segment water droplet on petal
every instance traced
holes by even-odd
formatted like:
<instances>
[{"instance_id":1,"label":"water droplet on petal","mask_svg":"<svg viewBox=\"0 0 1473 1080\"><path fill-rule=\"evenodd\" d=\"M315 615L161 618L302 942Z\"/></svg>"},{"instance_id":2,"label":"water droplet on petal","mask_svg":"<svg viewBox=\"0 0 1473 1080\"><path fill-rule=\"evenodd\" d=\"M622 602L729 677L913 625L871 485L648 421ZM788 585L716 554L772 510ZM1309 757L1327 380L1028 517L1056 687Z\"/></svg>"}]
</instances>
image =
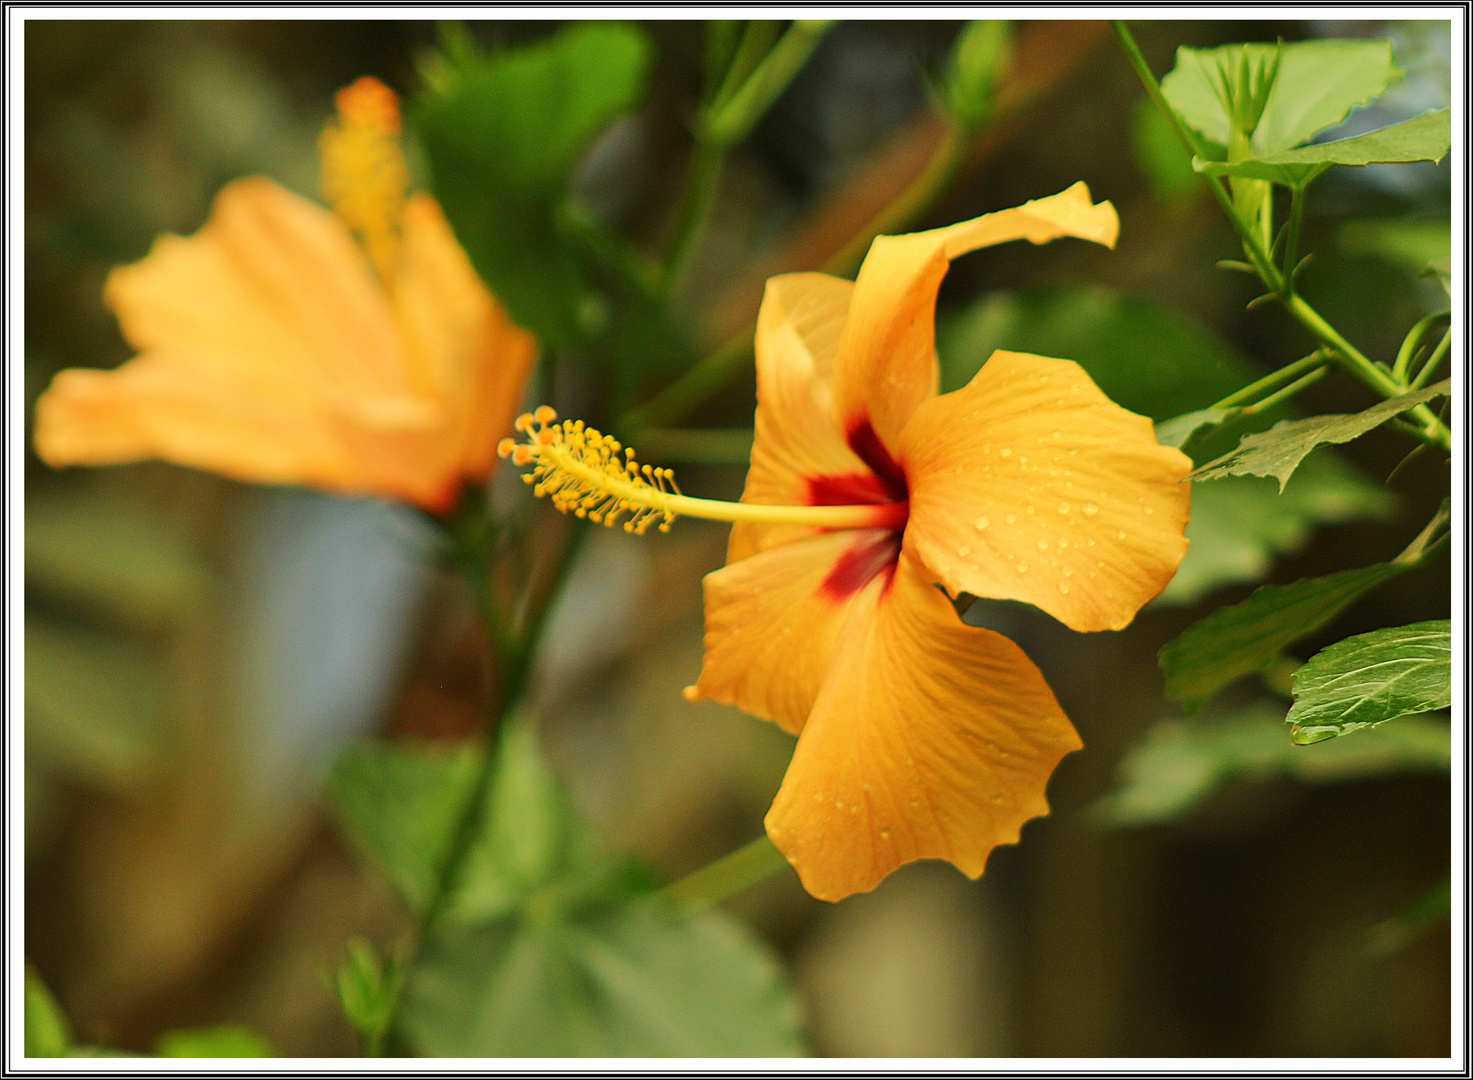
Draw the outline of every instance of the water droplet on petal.
<instances>
[{"instance_id":1,"label":"water droplet on petal","mask_svg":"<svg viewBox=\"0 0 1473 1080\"><path fill-rule=\"evenodd\" d=\"M1015 523L1017 519L1016 514L1010 513L1005 518L1006 523L1010 525Z\"/></svg>"},{"instance_id":2,"label":"water droplet on petal","mask_svg":"<svg viewBox=\"0 0 1473 1080\"><path fill-rule=\"evenodd\" d=\"M1066 501L1058 503L1057 512L1062 515L1066 515L1070 513L1072 508L1070 504Z\"/></svg>"},{"instance_id":3,"label":"water droplet on petal","mask_svg":"<svg viewBox=\"0 0 1473 1080\"><path fill-rule=\"evenodd\" d=\"M1095 501L1087 501L1081 505L1083 513L1092 516L1098 514L1100 507Z\"/></svg>"},{"instance_id":4,"label":"water droplet on petal","mask_svg":"<svg viewBox=\"0 0 1473 1080\"><path fill-rule=\"evenodd\" d=\"M1028 572L1028 564L1024 563L1020 563L1017 568L1017 570L1020 574Z\"/></svg>"},{"instance_id":5,"label":"water droplet on petal","mask_svg":"<svg viewBox=\"0 0 1473 1080\"><path fill-rule=\"evenodd\" d=\"M888 839L892 833L888 827L881 827L879 830L879 835L881 839Z\"/></svg>"},{"instance_id":6,"label":"water droplet on petal","mask_svg":"<svg viewBox=\"0 0 1473 1080\"><path fill-rule=\"evenodd\" d=\"M999 451L1001 457L1006 458L1011 457L1012 453L1011 448L1005 447Z\"/></svg>"},{"instance_id":7,"label":"water droplet on petal","mask_svg":"<svg viewBox=\"0 0 1473 1080\"><path fill-rule=\"evenodd\" d=\"M917 807L921 805L921 799L917 796L911 796L908 800L909 805Z\"/></svg>"},{"instance_id":8,"label":"water droplet on petal","mask_svg":"<svg viewBox=\"0 0 1473 1080\"><path fill-rule=\"evenodd\" d=\"M969 545L964 544L958 547L957 552L958 557L965 558L971 553L971 549Z\"/></svg>"},{"instance_id":9,"label":"water droplet on petal","mask_svg":"<svg viewBox=\"0 0 1473 1080\"><path fill-rule=\"evenodd\" d=\"M1147 516L1151 516L1153 513L1153 508L1147 506L1143 508L1143 513Z\"/></svg>"},{"instance_id":10,"label":"water droplet on petal","mask_svg":"<svg viewBox=\"0 0 1473 1080\"><path fill-rule=\"evenodd\" d=\"M977 531L984 531L989 527L991 523L989 518L985 516L980 516L974 521L974 526Z\"/></svg>"},{"instance_id":11,"label":"water droplet on petal","mask_svg":"<svg viewBox=\"0 0 1473 1080\"><path fill-rule=\"evenodd\" d=\"M1069 594L1070 590L1068 585L1061 582L1058 587L1060 593L1065 595Z\"/></svg>"},{"instance_id":12,"label":"water droplet on petal","mask_svg":"<svg viewBox=\"0 0 1473 1080\"><path fill-rule=\"evenodd\" d=\"M1124 541L1126 538L1126 532L1120 529L1117 533L1117 539L1120 541Z\"/></svg>"},{"instance_id":13,"label":"water droplet on petal","mask_svg":"<svg viewBox=\"0 0 1473 1080\"><path fill-rule=\"evenodd\" d=\"M1047 551L1049 547L1049 541L1045 538L1038 539L1037 545L1040 551Z\"/></svg>"},{"instance_id":14,"label":"water droplet on petal","mask_svg":"<svg viewBox=\"0 0 1473 1080\"><path fill-rule=\"evenodd\" d=\"M1003 796L999 793L994 793L989 796L989 801L995 804L1001 803L1003 800Z\"/></svg>"}]
</instances>

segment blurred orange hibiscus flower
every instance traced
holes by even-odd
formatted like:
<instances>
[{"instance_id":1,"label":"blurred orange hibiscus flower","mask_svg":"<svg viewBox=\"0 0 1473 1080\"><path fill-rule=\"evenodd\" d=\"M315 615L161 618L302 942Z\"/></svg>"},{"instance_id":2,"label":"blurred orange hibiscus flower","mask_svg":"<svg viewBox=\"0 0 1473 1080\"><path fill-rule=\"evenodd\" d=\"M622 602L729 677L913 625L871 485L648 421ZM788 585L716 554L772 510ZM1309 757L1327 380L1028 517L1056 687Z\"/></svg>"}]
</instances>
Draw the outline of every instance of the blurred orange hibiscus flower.
<instances>
[{"instance_id":1,"label":"blurred orange hibiscus flower","mask_svg":"<svg viewBox=\"0 0 1473 1080\"><path fill-rule=\"evenodd\" d=\"M220 191L206 224L193 237L161 236L143 261L111 272L103 296L138 355L114 371L72 369L60 372L37 404L35 443L38 455L52 466L113 463L158 458L252 482L298 484L342 493L392 496L440 513L453 508L463 483L488 476L498 439L508 431L538 349L534 337L517 326L480 281L432 196L408 193L408 177L399 145L400 117L395 93L368 77L338 93L338 116L322 134L323 185L332 213L262 177L235 181Z\"/></svg>"},{"instance_id":2,"label":"blurred orange hibiscus flower","mask_svg":"<svg viewBox=\"0 0 1473 1080\"><path fill-rule=\"evenodd\" d=\"M1115 406L1074 362L999 350L965 388L939 397L934 337L935 296L952 257L1015 238L1041 243L1069 235L1113 246L1119 223L1110 203L1092 204L1084 184L1056 195L939 230L876 239L854 283L821 274L790 274L769 281L757 328L758 400L755 440L743 503L787 507L874 507L871 519L846 527L750 520L733 525L726 567L706 576L706 655L699 682L687 693L739 706L800 736L792 761L766 821L767 831L813 895L830 901L871 889L899 865L922 858L946 859L976 878L996 844L1016 842L1023 822L1047 812L1044 787L1061 757L1083 745L1036 666L1005 636L963 624L950 598L966 595L1029 602L1079 632L1122 628L1171 579L1186 548L1190 459L1157 443L1150 420Z\"/></svg>"}]
</instances>

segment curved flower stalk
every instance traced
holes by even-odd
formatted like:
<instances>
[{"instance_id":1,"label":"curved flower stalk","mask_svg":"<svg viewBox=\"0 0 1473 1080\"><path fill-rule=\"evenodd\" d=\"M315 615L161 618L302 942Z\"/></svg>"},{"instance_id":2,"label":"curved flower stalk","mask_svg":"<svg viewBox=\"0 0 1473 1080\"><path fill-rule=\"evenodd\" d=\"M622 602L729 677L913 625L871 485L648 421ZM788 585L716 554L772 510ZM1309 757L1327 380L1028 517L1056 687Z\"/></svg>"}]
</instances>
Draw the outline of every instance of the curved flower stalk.
<instances>
[{"instance_id":1,"label":"curved flower stalk","mask_svg":"<svg viewBox=\"0 0 1473 1080\"><path fill-rule=\"evenodd\" d=\"M496 442L509 428L538 348L533 336L516 326L479 280L432 196L408 193L397 98L385 85L366 77L338 93L338 115L322 134L323 188L333 213L261 177L234 181L219 192L206 224L193 237L161 236L143 261L111 272L103 296L138 355L114 371L72 369L60 372L37 404L35 443L39 456L50 465L105 464L158 458L251 482L297 484L343 493L394 496L441 514L454 507L463 482L485 479L494 463Z\"/></svg>"},{"instance_id":2,"label":"curved flower stalk","mask_svg":"<svg viewBox=\"0 0 1473 1080\"><path fill-rule=\"evenodd\" d=\"M967 595L1029 602L1078 631L1120 629L1169 582L1186 550L1190 459L1157 443L1150 420L1115 406L1074 362L999 350L964 389L939 397L934 337L935 296L952 257L1016 238L1041 243L1069 235L1113 246L1119 223L1110 203L1092 204L1085 185L940 230L876 239L854 283L814 272L769 280L757 328L758 402L751 470L739 505L683 497L667 471L641 466L615 440L541 409L518 420L527 442L503 441L501 452L534 469L523 478L564 509L638 532L682 514L734 521L726 567L705 577L706 655L699 681L685 694L735 705L800 736L786 777L766 819L767 832L814 896L831 901L871 889L901 864L924 858L946 859L976 878L996 844L1016 842L1023 822L1048 812L1044 788L1059 759L1082 744L1037 668L1005 636L963 624L950 598Z\"/></svg>"}]
</instances>

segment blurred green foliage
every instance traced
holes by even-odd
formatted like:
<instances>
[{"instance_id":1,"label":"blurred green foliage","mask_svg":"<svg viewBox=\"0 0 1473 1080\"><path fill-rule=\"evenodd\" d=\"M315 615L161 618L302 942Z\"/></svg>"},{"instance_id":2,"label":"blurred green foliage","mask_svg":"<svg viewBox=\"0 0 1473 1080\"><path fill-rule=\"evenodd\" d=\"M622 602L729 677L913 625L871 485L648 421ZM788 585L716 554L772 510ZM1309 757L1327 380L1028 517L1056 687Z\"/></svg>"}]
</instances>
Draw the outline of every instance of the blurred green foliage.
<instances>
[{"instance_id":1,"label":"blurred green foliage","mask_svg":"<svg viewBox=\"0 0 1473 1080\"><path fill-rule=\"evenodd\" d=\"M649 890L637 870L605 854L546 767L529 728L513 723L503 730L491 771L480 769L483 751L471 745L444 752L392 744L363 744L343 759L329 789L349 834L426 923L426 938L405 975L397 1026L419 1053L448 1056L725 1056L774 1056L801 1053L795 1003L779 968L756 939L721 912L688 920L651 897L629 903ZM488 789L475 789L484 774Z\"/></svg>"},{"instance_id":2,"label":"blurred green foliage","mask_svg":"<svg viewBox=\"0 0 1473 1080\"><path fill-rule=\"evenodd\" d=\"M1451 763L1447 721L1427 717L1375 732L1375 737L1318 746L1311 750L1296 746L1283 737L1283 706L1264 702L1233 713L1184 721L1172 720L1158 723L1120 759L1115 787L1088 810L1098 824L1119 827L1166 824L1196 811L1228 783L1239 780L1260 781L1282 777L1313 783L1337 783L1399 771L1443 773Z\"/></svg>"},{"instance_id":3,"label":"blurred green foliage","mask_svg":"<svg viewBox=\"0 0 1473 1080\"><path fill-rule=\"evenodd\" d=\"M568 195L569 176L590 141L615 118L636 106L645 93L652 51L644 31L629 24L600 22L573 24L552 37L527 46L483 54L468 43L445 52L427 74L428 86L411 113L429 159L433 188L460 241L484 280L518 322L551 345L564 346L587 339L607 324L607 304L589 278L586 249L560 228L559 209Z\"/></svg>"},{"instance_id":4,"label":"blurred green foliage","mask_svg":"<svg viewBox=\"0 0 1473 1080\"><path fill-rule=\"evenodd\" d=\"M1444 511L1393 561L1281 585L1264 585L1240 603L1222 608L1192 626L1160 651L1160 665L1167 678L1167 694L1193 710L1220 689L1237 679L1263 670L1290 646L1314 633L1368 592L1387 581L1419 567L1441 548L1440 525L1446 520Z\"/></svg>"}]
</instances>

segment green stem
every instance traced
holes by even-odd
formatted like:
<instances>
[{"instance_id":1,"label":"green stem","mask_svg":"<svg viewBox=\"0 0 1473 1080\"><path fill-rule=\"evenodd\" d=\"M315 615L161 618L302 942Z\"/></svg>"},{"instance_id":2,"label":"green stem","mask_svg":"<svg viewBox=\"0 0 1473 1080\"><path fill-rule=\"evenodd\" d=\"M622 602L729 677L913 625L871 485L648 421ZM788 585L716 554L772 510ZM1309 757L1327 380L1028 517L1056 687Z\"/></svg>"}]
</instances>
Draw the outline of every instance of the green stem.
<instances>
[{"instance_id":1,"label":"green stem","mask_svg":"<svg viewBox=\"0 0 1473 1080\"><path fill-rule=\"evenodd\" d=\"M647 402L627 412L616 421L613 429L627 442L638 438L640 432L649 427L663 427L677 422L727 383L733 374L748 363L753 351L754 323L745 328L687 370Z\"/></svg>"},{"instance_id":2,"label":"green stem","mask_svg":"<svg viewBox=\"0 0 1473 1080\"><path fill-rule=\"evenodd\" d=\"M1134 39L1123 20L1111 20L1124 51L1153 102L1168 120L1179 139L1194 156L1206 160L1206 155L1194 132L1180 121L1162 93L1158 82L1146 63ZM1256 229L1242 218L1231 195L1218 177L1202 173L1215 197L1242 239L1245 251L1256 272L1276 295L1283 291L1283 278L1258 240Z\"/></svg>"},{"instance_id":3,"label":"green stem","mask_svg":"<svg viewBox=\"0 0 1473 1080\"><path fill-rule=\"evenodd\" d=\"M1346 371L1369 388L1388 399L1407 392L1407 388L1394 378L1391 373L1373 363L1343 337L1296 292L1279 298L1291 315L1323 343L1331 347L1334 356ZM1451 451L1450 433L1425 404L1410 411L1421 425L1423 439L1446 451Z\"/></svg>"},{"instance_id":4,"label":"green stem","mask_svg":"<svg viewBox=\"0 0 1473 1080\"><path fill-rule=\"evenodd\" d=\"M1270 410L1310 386L1321 380L1329 371L1328 366L1322 366L1311 371L1284 388L1262 399L1244 410L1244 415L1253 415Z\"/></svg>"},{"instance_id":5,"label":"green stem","mask_svg":"<svg viewBox=\"0 0 1473 1080\"><path fill-rule=\"evenodd\" d=\"M656 894L687 913L699 912L762 881L789 865L785 857L765 835L694 872Z\"/></svg>"},{"instance_id":6,"label":"green stem","mask_svg":"<svg viewBox=\"0 0 1473 1080\"><path fill-rule=\"evenodd\" d=\"M755 321L696 363L647 402L623 414L613 427L625 439L635 439L645 428L671 426L728 383L731 377L750 361ZM965 164L969 141L953 127L932 156L922 173L895 199L848 240L838 252L823 264L822 271L834 274L849 274L859 262L876 236L885 231L898 231L932 206L948 188Z\"/></svg>"},{"instance_id":7,"label":"green stem","mask_svg":"<svg viewBox=\"0 0 1473 1080\"><path fill-rule=\"evenodd\" d=\"M497 632L498 611L484 571L487 547L456 544L455 551L471 583L493 655L504 675L502 689L487 714L487 745L472 795L459 816L451 846L437 876L435 892L418 923L417 942L423 942L443 915L456 890L466 860L474 846L484 819L495 767L493 737L524 697L535 651L549 612L589 529L579 522L564 546L545 587L533 593L532 610L513 646L503 646L504 635ZM394 1013L385 1024L385 1039L394 1039L398 1002ZM482 535L491 535L489 527Z\"/></svg>"},{"instance_id":8,"label":"green stem","mask_svg":"<svg viewBox=\"0 0 1473 1080\"><path fill-rule=\"evenodd\" d=\"M727 152L748 135L754 125L799 72L833 22L824 20L797 20L745 78L743 70L751 59L747 54L762 44L753 27L749 27L716 98L704 108L699 122L686 187L665 262L662 292L667 297L676 290L694 256L714 204Z\"/></svg>"},{"instance_id":9,"label":"green stem","mask_svg":"<svg viewBox=\"0 0 1473 1080\"><path fill-rule=\"evenodd\" d=\"M1323 365L1328 356L1324 349L1316 351L1261 378L1215 403L1211 408L1218 409L1233 407L1256 401L1261 394L1269 393L1285 383L1291 382L1302 374Z\"/></svg>"},{"instance_id":10,"label":"green stem","mask_svg":"<svg viewBox=\"0 0 1473 1080\"><path fill-rule=\"evenodd\" d=\"M1332 356L1347 373L1388 400L1405 392L1406 388L1387 371L1373 363L1352 345L1299 295L1260 244L1256 229L1243 219L1229 194L1218 178L1208 175L1207 179L1222 208L1242 240L1246 254L1264 284L1295 320L1332 351ZM1177 118L1123 20L1112 20L1112 24L1127 56L1152 100L1167 118L1183 143L1195 156L1205 157L1194 133ZM1418 437L1451 452L1450 432L1424 404L1411 411L1421 425Z\"/></svg>"},{"instance_id":11,"label":"green stem","mask_svg":"<svg viewBox=\"0 0 1473 1080\"><path fill-rule=\"evenodd\" d=\"M965 163L971 140L964 131L952 125L924 169L911 184L847 241L844 246L820 267L823 272L838 275L849 275L859 265L876 236L899 231L907 224L920 218L954 182Z\"/></svg>"},{"instance_id":12,"label":"green stem","mask_svg":"<svg viewBox=\"0 0 1473 1080\"><path fill-rule=\"evenodd\" d=\"M1409 390L1417 390L1423 387L1449 351L1451 334L1451 326L1444 333L1439 343L1409 385Z\"/></svg>"},{"instance_id":13,"label":"green stem","mask_svg":"<svg viewBox=\"0 0 1473 1080\"><path fill-rule=\"evenodd\" d=\"M1404 384L1408 382L1410 366L1426 338L1437 325L1450 320L1450 312L1439 312L1425 317L1417 323L1405 337L1392 368L1393 377Z\"/></svg>"},{"instance_id":14,"label":"green stem","mask_svg":"<svg viewBox=\"0 0 1473 1080\"><path fill-rule=\"evenodd\" d=\"M1291 189L1291 201L1283 261L1283 265L1287 279L1287 285L1291 290L1294 286L1293 276L1298 260L1298 248L1304 205L1305 186L1297 186Z\"/></svg>"}]
</instances>

